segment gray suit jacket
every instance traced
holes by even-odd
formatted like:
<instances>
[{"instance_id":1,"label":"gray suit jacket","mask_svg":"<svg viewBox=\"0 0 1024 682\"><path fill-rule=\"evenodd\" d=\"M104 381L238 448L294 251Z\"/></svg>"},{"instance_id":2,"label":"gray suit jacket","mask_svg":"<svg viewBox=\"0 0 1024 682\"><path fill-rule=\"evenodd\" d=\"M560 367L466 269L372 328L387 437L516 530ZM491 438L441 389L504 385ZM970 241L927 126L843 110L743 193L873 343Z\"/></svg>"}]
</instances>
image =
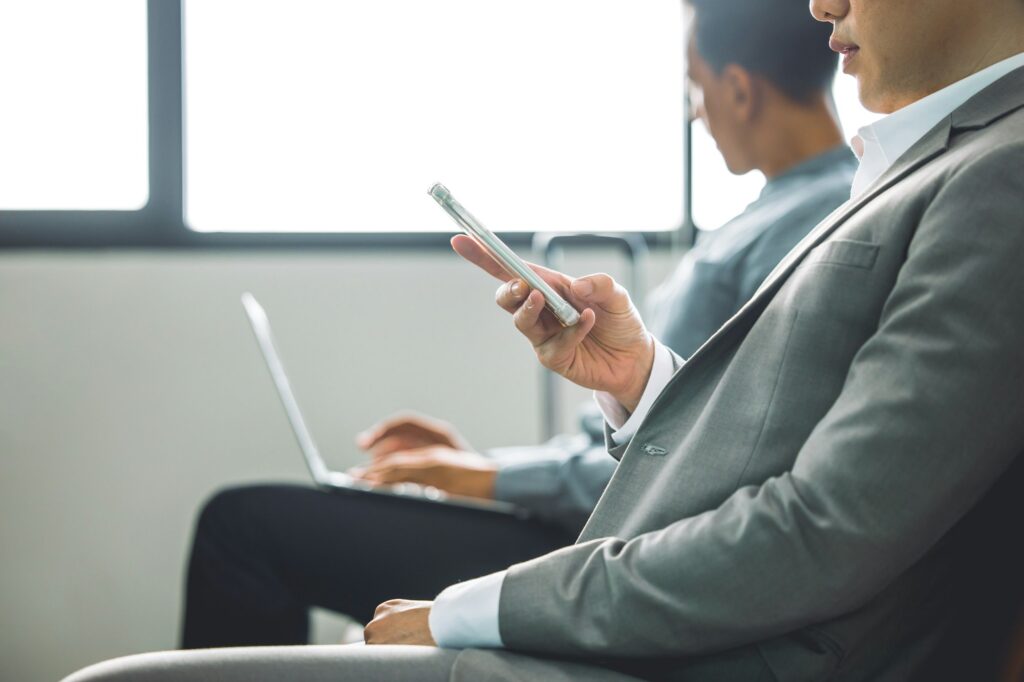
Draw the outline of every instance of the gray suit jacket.
<instances>
[{"instance_id":1,"label":"gray suit jacket","mask_svg":"<svg viewBox=\"0 0 1024 682\"><path fill-rule=\"evenodd\" d=\"M500 633L508 648L560 657L581 656L648 679L904 680L919 671L955 618L959 597L972 588L969 566L983 565L1000 543L1020 543L1019 517L985 516L986 507L1023 498L1020 483L1024 425L1024 69L1019 69L982 91L927 134L861 196L839 208L794 249L743 308L679 369L630 443L610 450L621 462L577 544L509 569L500 599Z\"/></svg>"},{"instance_id":2,"label":"gray suit jacket","mask_svg":"<svg viewBox=\"0 0 1024 682\"><path fill-rule=\"evenodd\" d=\"M646 320L651 330L666 346L687 358L746 302L781 259L824 218L848 198L857 163L853 154L845 144L801 163L769 181L756 201L718 230L701 233L695 246L686 253L669 278L648 296ZM617 465L603 445L603 421L595 406L592 415L584 415L584 434L558 437L541 446L502 448L489 451L502 465L495 486L496 498L522 505L540 516L578 533L594 508Z\"/></svg>"}]
</instances>

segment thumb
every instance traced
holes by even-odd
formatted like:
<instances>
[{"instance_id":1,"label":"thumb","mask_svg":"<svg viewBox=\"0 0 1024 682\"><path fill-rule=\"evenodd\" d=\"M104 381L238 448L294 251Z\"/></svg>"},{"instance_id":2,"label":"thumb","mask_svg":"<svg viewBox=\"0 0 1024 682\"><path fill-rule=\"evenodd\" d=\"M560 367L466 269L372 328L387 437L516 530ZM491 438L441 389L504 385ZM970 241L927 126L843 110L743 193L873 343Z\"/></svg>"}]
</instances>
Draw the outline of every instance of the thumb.
<instances>
[{"instance_id":1,"label":"thumb","mask_svg":"<svg viewBox=\"0 0 1024 682\"><path fill-rule=\"evenodd\" d=\"M628 292L609 275L602 273L598 273L578 278L572 281L570 287L573 294L588 305L600 307L606 311L614 313L627 312L633 307Z\"/></svg>"}]
</instances>

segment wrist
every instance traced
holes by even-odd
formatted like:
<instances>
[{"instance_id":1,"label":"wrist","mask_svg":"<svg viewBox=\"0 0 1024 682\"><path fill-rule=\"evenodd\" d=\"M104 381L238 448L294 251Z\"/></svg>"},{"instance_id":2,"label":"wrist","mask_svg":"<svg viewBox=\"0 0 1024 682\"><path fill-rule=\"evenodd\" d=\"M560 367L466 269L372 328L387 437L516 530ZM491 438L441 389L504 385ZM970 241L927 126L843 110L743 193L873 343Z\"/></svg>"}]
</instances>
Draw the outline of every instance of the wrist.
<instances>
[{"instance_id":1,"label":"wrist","mask_svg":"<svg viewBox=\"0 0 1024 682\"><path fill-rule=\"evenodd\" d=\"M636 362L635 370L631 372L631 382L621 390L609 393L631 414L635 411L641 400L651 376L655 357L655 342L653 336L647 333L647 340L644 352L640 354Z\"/></svg>"},{"instance_id":2,"label":"wrist","mask_svg":"<svg viewBox=\"0 0 1024 682\"><path fill-rule=\"evenodd\" d=\"M475 477L474 496L482 499L493 500L495 496L495 485L497 474L497 467L490 469L483 469L479 471Z\"/></svg>"},{"instance_id":3,"label":"wrist","mask_svg":"<svg viewBox=\"0 0 1024 682\"><path fill-rule=\"evenodd\" d=\"M495 499L495 488L498 469L496 464L491 466L468 469L461 474L458 484L453 486L451 492L464 496L490 500Z\"/></svg>"}]
</instances>

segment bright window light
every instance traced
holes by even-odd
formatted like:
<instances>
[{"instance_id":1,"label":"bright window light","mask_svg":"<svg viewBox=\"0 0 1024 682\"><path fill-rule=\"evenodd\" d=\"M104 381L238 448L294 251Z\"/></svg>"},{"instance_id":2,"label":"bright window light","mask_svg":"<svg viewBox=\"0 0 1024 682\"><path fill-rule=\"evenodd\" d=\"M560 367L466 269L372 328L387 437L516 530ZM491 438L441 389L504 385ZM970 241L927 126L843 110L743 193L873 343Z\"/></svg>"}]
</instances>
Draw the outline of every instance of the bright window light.
<instances>
[{"instance_id":1,"label":"bright window light","mask_svg":"<svg viewBox=\"0 0 1024 682\"><path fill-rule=\"evenodd\" d=\"M146 3L142 0L32 0L0 0L0 94L0 210L135 210L147 203L149 192L148 157Z\"/></svg>"},{"instance_id":2,"label":"bright window light","mask_svg":"<svg viewBox=\"0 0 1024 682\"><path fill-rule=\"evenodd\" d=\"M717 229L741 212L746 206L757 198L765 182L763 175L755 171L738 177L729 172L711 137L702 123L696 122L692 125L693 187L692 210L695 224L702 229L709 230ZM833 92L838 114L847 140L853 137L858 129L881 117L865 110L858 100L856 80L840 71L837 75Z\"/></svg>"},{"instance_id":3,"label":"bright window light","mask_svg":"<svg viewBox=\"0 0 1024 682\"><path fill-rule=\"evenodd\" d=\"M185 3L186 223L198 231L260 231L451 232L455 226L426 193L434 182L443 182L466 207L495 231L587 231L672 230L682 223L683 12L679 0L370 0L340 2L321 0L204 0Z\"/></svg>"}]
</instances>

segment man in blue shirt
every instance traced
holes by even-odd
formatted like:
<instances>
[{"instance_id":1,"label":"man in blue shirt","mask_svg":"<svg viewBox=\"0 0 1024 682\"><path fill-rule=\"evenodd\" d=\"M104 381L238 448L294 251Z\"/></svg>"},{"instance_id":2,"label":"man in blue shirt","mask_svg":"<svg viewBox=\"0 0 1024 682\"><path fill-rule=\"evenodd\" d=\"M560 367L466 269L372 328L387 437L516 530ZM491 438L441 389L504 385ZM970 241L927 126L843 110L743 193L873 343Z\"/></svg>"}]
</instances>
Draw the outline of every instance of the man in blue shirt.
<instances>
[{"instance_id":1,"label":"man in blue shirt","mask_svg":"<svg viewBox=\"0 0 1024 682\"><path fill-rule=\"evenodd\" d=\"M308 639L308 608L325 607L367 622L378 604L388 597L431 598L444 586L497 570L572 543L617 466L601 440L600 424L540 446L496 449L485 455L476 454L451 426L423 416L407 416L390 419L360 435L358 443L371 454L371 462L357 473L369 481L382 484L409 481L440 488L456 494L511 501L533 512L529 520L374 496L342 496L297 486L255 486L222 491L207 504L199 521L189 567L183 637L185 648L240 645L302 643ZM768 180L760 196L740 215L716 231L702 233L666 281L650 296L648 318L653 334L683 357L689 356L746 302L782 257L820 221L848 198L857 161L844 143L829 95L837 58L827 47L828 27L814 22L804 7L802 21L788 17L751 36L704 26L703 39L689 41L688 72L694 109L708 127L732 172L760 170Z\"/></svg>"}]
</instances>

